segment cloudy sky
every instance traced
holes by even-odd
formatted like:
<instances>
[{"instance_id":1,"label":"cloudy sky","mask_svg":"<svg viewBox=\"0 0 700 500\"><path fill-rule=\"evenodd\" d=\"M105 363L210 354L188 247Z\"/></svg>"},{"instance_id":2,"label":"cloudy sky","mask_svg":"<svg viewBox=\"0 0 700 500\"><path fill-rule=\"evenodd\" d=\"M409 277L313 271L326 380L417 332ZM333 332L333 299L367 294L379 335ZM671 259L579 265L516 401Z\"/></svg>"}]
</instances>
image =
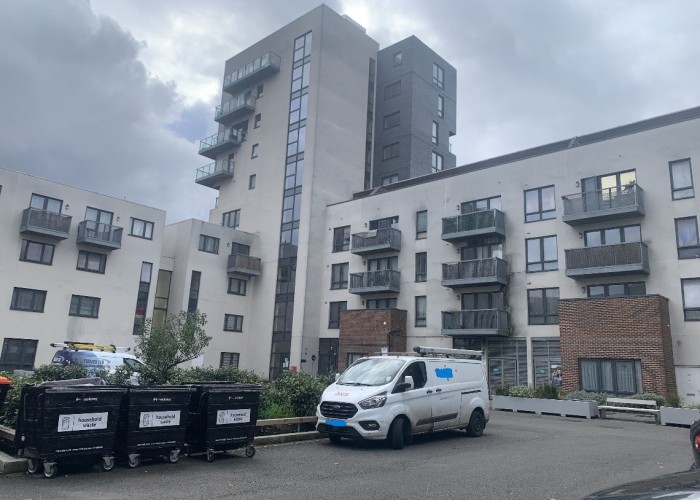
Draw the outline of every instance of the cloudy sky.
<instances>
[{"instance_id":1,"label":"cloudy sky","mask_svg":"<svg viewBox=\"0 0 700 500\"><path fill-rule=\"evenodd\" d=\"M0 0L0 166L168 210L168 222L191 217L207 219L217 193L193 183L196 168L210 162L197 154L198 140L216 131L213 110L219 101L224 60L318 5L318 1L304 0ZM452 145L459 165L661 114L700 105L700 32L697 28L700 2L675 0L548 0L329 0L327 5L356 19L383 48L414 33L456 67L458 72L458 126Z\"/></svg>"}]
</instances>

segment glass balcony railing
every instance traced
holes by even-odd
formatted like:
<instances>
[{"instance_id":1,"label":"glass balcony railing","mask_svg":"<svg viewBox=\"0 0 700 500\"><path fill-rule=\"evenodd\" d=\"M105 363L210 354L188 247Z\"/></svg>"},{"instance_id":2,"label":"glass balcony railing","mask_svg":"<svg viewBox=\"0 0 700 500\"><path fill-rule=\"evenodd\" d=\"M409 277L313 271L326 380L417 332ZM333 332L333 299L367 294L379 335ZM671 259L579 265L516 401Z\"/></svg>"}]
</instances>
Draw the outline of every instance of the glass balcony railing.
<instances>
[{"instance_id":1,"label":"glass balcony railing","mask_svg":"<svg viewBox=\"0 0 700 500\"><path fill-rule=\"evenodd\" d=\"M254 110L255 108L255 98L250 95L240 94L232 99L216 107L215 116L215 121L222 123L227 122Z\"/></svg>"},{"instance_id":2,"label":"glass balcony railing","mask_svg":"<svg viewBox=\"0 0 700 500\"><path fill-rule=\"evenodd\" d=\"M218 188L223 180L233 177L235 162L232 160L224 160L211 163L197 169L196 174L195 183L209 187Z\"/></svg>"},{"instance_id":3,"label":"glass balcony railing","mask_svg":"<svg viewBox=\"0 0 700 500\"><path fill-rule=\"evenodd\" d=\"M280 56L272 52L268 52L245 65L237 69L225 76L223 83L223 91L230 92L238 88L248 84L273 72L279 71L281 60Z\"/></svg>"},{"instance_id":4,"label":"glass balcony railing","mask_svg":"<svg viewBox=\"0 0 700 500\"><path fill-rule=\"evenodd\" d=\"M566 275L573 278L579 277L583 278L591 276L606 276L632 274L649 274L650 270L647 245L641 242L630 242L626 243L571 249L565 250L566 268Z\"/></svg>"},{"instance_id":5,"label":"glass balcony railing","mask_svg":"<svg viewBox=\"0 0 700 500\"><path fill-rule=\"evenodd\" d=\"M352 242L351 253L360 255L389 251L400 251L401 247L401 231L394 228L380 228L380 229L359 233L352 234Z\"/></svg>"},{"instance_id":6,"label":"glass balcony railing","mask_svg":"<svg viewBox=\"0 0 700 500\"><path fill-rule=\"evenodd\" d=\"M644 190L634 183L629 185L619 186L597 190L571 194L562 197L563 203L563 222L573 226L602 221L644 216Z\"/></svg>"},{"instance_id":7,"label":"glass balcony railing","mask_svg":"<svg viewBox=\"0 0 700 500\"><path fill-rule=\"evenodd\" d=\"M20 229L20 233L32 234L61 240L66 239L69 235L72 218L71 216L30 207L23 211Z\"/></svg>"},{"instance_id":8,"label":"glass balcony railing","mask_svg":"<svg viewBox=\"0 0 700 500\"><path fill-rule=\"evenodd\" d=\"M501 336L508 335L509 330L508 323L508 312L497 309L479 309L481 310L442 311L442 335L494 335Z\"/></svg>"},{"instance_id":9,"label":"glass balcony railing","mask_svg":"<svg viewBox=\"0 0 700 500\"><path fill-rule=\"evenodd\" d=\"M442 239L446 241L452 241L457 242L476 237L498 236L505 237L505 217L504 213L496 209L480 211L449 217L442 218Z\"/></svg>"},{"instance_id":10,"label":"glass balcony railing","mask_svg":"<svg viewBox=\"0 0 700 500\"><path fill-rule=\"evenodd\" d=\"M507 261L495 257L494 258L460 261L462 262L446 263L442 263L442 285L452 287L488 285L491 284L507 284Z\"/></svg>"},{"instance_id":11,"label":"glass balcony railing","mask_svg":"<svg viewBox=\"0 0 700 500\"><path fill-rule=\"evenodd\" d=\"M350 274L350 280L349 293L357 294L380 293L399 293L400 289L400 272L393 270L379 270L360 273L354 273Z\"/></svg>"},{"instance_id":12,"label":"glass balcony railing","mask_svg":"<svg viewBox=\"0 0 700 500\"><path fill-rule=\"evenodd\" d=\"M246 134L243 130L237 129L231 129L208 137L200 141L199 155L200 154L215 160L217 155L235 147L238 147L245 139Z\"/></svg>"},{"instance_id":13,"label":"glass balcony railing","mask_svg":"<svg viewBox=\"0 0 700 500\"><path fill-rule=\"evenodd\" d=\"M85 220L78 225L78 230L77 243L99 247L106 249L117 249L121 248L121 244L123 228L90 220Z\"/></svg>"},{"instance_id":14,"label":"glass balcony railing","mask_svg":"<svg viewBox=\"0 0 700 500\"><path fill-rule=\"evenodd\" d=\"M248 255L238 254L232 254L228 256L227 271L228 273L237 274L248 276L259 276L261 273L261 259L257 257L253 257Z\"/></svg>"}]
</instances>

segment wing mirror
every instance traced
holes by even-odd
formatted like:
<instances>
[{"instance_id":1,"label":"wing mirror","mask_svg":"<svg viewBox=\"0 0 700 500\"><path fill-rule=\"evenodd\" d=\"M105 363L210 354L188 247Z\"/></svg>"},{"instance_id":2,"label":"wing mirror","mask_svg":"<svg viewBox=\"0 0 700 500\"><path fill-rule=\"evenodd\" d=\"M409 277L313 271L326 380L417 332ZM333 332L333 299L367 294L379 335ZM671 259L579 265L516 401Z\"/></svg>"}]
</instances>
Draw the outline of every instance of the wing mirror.
<instances>
[{"instance_id":1,"label":"wing mirror","mask_svg":"<svg viewBox=\"0 0 700 500\"><path fill-rule=\"evenodd\" d=\"M414 384L413 377L411 376L405 376L404 378L404 382L398 383L395 387L394 392L397 393L404 392L408 390L410 390L414 388Z\"/></svg>"}]
</instances>

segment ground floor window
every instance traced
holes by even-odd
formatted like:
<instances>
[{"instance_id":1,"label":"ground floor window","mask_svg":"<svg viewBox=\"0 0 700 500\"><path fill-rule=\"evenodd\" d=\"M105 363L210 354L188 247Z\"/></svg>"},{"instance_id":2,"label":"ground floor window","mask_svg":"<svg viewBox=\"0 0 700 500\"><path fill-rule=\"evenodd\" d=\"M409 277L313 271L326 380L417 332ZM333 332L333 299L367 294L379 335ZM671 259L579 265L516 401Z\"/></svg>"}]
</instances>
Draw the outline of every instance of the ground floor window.
<instances>
[{"instance_id":1,"label":"ground floor window","mask_svg":"<svg viewBox=\"0 0 700 500\"><path fill-rule=\"evenodd\" d=\"M558 386L562 385L560 342L558 338L533 338L531 342L532 357L533 363L533 380L535 386L552 383Z\"/></svg>"},{"instance_id":2,"label":"ground floor window","mask_svg":"<svg viewBox=\"0 0 700 500\"><path fill-rule=\"evenodd\" d=\"M228 366L238 368L240 354L232 352L220 352L220 367Z\"/></svg>"},{"instance_id":3,"label":"ground floor window","mask_svg":"<svg viewBox=\"0 0 700 500\"><path fill-rule=\"evenodd\" d=\"M347 362L346 366L348 366L348 367L357 360L361 358L365 357L368 355L365 353L348 353L347 356Z\"/></svg>"},{"instance_id":4,"label":"ground floor window","mask_svg":"<svg viewBox=\"0 0 700 500\"><path fill-rule=\"evenodd\" d=\"M33 370L38 341L29 339L5 338L3 341L2 350L0 356L0 371L12 373L15 370Z\"/></svg>"},{"instance_id":5,"label":"ground floor window","mask_svg":"<svg viewBox=\"0 0 700 500\"><path fill-rule=\"evenodd\" d=\"M318 374L321 375L333 374L337 372L337 355L339 348L339 339L335 338L320 338L319 342L318 369Z\"/></svg>"},{"instance_id":6,"label":"ground floor window","mask_svg":"<svg viewBox=\"0 0 700 500\"><path fill-rule=\"evenodd\" d=\"M600 392L606 392L616 394L635 394L643 392L641 377L641 362L637 360L615 359L580 359L580 388L585 391Z\"/></svg>"},{"instance_id":7,"label":"ground floor window","mask_svg":"<svg viewBox=\"0 0 700 500\"><path fill-rule=\"evenodd\" d=\"M477 337L455 337L453 341L453 347L459 349L468 349L484 351L488 361L487 365L490 389L492 390L497 387L523 385L528 384L527 354L526 339L485 339Z\"/></svg>"}]
</instances>

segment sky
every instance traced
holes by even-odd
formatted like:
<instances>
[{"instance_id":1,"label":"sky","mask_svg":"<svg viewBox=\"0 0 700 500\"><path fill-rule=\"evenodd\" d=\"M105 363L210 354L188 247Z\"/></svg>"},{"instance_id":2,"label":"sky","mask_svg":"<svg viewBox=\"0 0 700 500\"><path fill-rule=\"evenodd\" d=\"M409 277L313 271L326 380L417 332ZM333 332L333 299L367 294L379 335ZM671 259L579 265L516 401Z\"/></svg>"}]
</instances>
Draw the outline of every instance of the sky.
<instances>
[{"instance_id":1,"label":"sky","mask_svg":"<svg viewBox=\"0 0 700 500\"><path fill-rule=\"evenodd\" d=\"M214 108L220 103L224 61L320 4L316 1L306 0L0 0L0 166L166 210L169 224L187 218L207 219L217 191L194 184L195 170L211 161L197 154L199 139L215 133ZM451 140L459 165L700 105L700 32L696 26L700 13L700 2L677 0L329 0L327 6L358 21L383 48L414 34L457 68L457 135Z\"/></svg>"}]
</instances>

